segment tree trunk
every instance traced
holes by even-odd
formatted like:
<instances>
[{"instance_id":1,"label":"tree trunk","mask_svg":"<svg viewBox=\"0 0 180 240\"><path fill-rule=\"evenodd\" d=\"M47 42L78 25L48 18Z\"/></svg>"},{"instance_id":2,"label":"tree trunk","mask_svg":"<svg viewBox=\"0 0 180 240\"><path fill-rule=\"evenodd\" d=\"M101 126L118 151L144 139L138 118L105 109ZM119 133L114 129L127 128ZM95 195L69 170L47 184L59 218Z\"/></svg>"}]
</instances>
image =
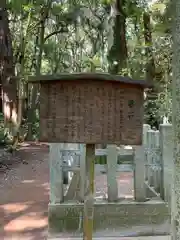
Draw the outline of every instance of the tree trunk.
<instances>
[{"instance_id":1,"label":"tree trunk","mask_svg":"<svg viewBox=\"0 0 180 240\"><path fill-rule=\"evenodd\" d=\"M155 76L155 66L153 54L152 49L153 44L152 39L152 32L151 23L151 19L150 14L145 12L143 15L144 31L144 36L146 48L147 63L146 66L146 79L148 82L152 82L154 80Z\"/></svg>"},{"instance_id":2,"label":"tree trunk","mask_svg":"<svg viewBox=\"0 0 180 240\"><path fill-rule=\"evenodd\" d=\"M156 103L158 97L157 93L157 89L155 65L152 48L153 45L152 38L151 19L149 13L146 13L146 11L143 15L144 33L144 37L146 49L147 64L146 65L146 79L149 83L153 83L153 87L147 90L146 95L145 113L146 119L146 123L150 124L152 126L156 126L154 127L158 128L158 107Z\"/></svg>"},{"instance_id":3,"label":"tree trunk","mask_svg":"<svg viewBox=\"0 0 180 240\"><path fill-rule=\"evenodd\" d=\"M45 31L45 24L48 17L51 4L52 0L48 0L47 5L43 7L41 11L40 16L41 22L40 20L39 34L38 41L39 51L37 57L36 67L35 71L36 75L40 75L41 71L42 56L45 38L44 39ZM36 110L38 107L38 100L39 86L36 84L32 86L32 90L30 102L30 105L28 113L28 131L27 140L32 140L33 136L33 127L35 123L36 119Z\"/></svg>"},{"instance_id":4,"label":"tree trunk","mask_svg":"<svg viewBox=\"0 0 180 240\"><path fill-rule=\"evenodd\" d=\"M15 78L12 78L14 75L13 52L12 49L12 41L11 39L9 27L8 16L6 5L6 0L1 0L0 3L0 79L2 86L2 90L3 110L6 129L10 132L8 133L13 134L14 127L16 127L17 121L17 89L16 82Z\"/></svg>"},{"instance_id":5,"label":"tree trunk","mask_svg":"<svg viewBox=\"0 0 180 240\"><path fill-rule=\"evenodd\" d=\"M172 64L173 70L173 79L172 83L173 93L173 99L172 103L173 109L173 126L174 154L174 160L173 179L171 212L172 229L171 234L172 234L171 239L172 240L180 240L180 0L175 0L173 1L174 5L173 14L174 18L173 27L173 60Z\"/></svg>"},{"instance_id":6,"label":"tree trunk","mask_svg":"<svg viewBox=\"0 0 180 240\"><path fill-rule=\"evenodd\" d=\"M114 6L115 17L114 21L113 32L114 37L113 44L110 50L108 55L109 65L109 72L114 73L112 74L123 73L127 74L127 57L128 55L127 50L126 31L126 14L125 14L123 9L125 2L125 0L116 0L116 2Z\"/></svg>"},{"instance_id":7,"label":"tree trunk","mask_svg":"<svg viewBox=\"0 0 180 240\"><path fill-rule=\"evenodd\" d=\"M22 121L23 113L23 109L25 102L26 95L25 92L25 85L24 78L25 74L24 69L26 61L25 55L26 53L26 48L28 40L29 33L29 29L31 22L32 14L30 11L29 13L26 27L24 30L24 27L22 23L21 24L21 38L20 42L19 51L17 58L17 64L19 64L18 74L19 78L18 85L18 107L17 105L18 110L17 123L16 131L14 135L13 144L12 148L15 150L20 139L20 130Z\"/></svg>"}]
</instances>

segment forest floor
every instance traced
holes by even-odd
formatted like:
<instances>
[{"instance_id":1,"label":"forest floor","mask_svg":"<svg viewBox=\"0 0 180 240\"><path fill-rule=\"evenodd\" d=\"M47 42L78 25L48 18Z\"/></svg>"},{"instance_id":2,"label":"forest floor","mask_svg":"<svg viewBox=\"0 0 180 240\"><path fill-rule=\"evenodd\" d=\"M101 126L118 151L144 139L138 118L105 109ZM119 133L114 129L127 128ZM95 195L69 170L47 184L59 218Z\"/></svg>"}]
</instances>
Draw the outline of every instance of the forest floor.
<instances>
[{"instance_id":1,"label":"forest floor","mask_svg":"<svg viewBox=\"0 0 180 240\"><path fill-rule=\"evenodd\" d=\"M49 200L49 176L48 153L48 145L35 144L31 143L32 144L24 144L18 152L14 155L7 154L7 155L0 156L0 160L4 157L9 169L1 166L0 171L0 239L5 240L42 240L47 238L47 212ZM121 173L121 175L117 177L119 190L121 188L121 198L123 194L125 198L133 198L133 178L132 173ZM96 178L96 198L100 198L106 194L107 190L107 186L106 175L98 175Z\"/></svg>"}]
</instances>

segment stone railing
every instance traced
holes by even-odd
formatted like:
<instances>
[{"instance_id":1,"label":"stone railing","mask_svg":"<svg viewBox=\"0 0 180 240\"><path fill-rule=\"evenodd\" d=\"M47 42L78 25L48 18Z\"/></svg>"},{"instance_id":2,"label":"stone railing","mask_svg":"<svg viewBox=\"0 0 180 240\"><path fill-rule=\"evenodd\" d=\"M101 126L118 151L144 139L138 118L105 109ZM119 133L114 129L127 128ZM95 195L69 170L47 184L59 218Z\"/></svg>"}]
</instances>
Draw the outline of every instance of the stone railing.
<instances>
[{"instance_id":1,"label":"stone railing","mask_svg":"<svg viewBox=\"0 0 180 240\"><path fill-rule=\"evenodd\" d=\"M132 170L134 173L134 192L135 200L140 201L145 201L149 196L147 192L154 192L154 194L169 202L171 194L171 184L173 157L172 134L172 126L169 124L162 124L159 131L152 130L149 125L143 125L143 146L124 146L118 147L115 145L108 145L106 149L96 149L96 157L101 156L106 156L106 164L101 164L101 168L96 163L96 168L98 167L99 171L102 171L107 174L108 194L108 201L113 202L118 200L118 190L116 176L117 171L125 171L118 164L119 158L124 159L128 156L131 162L127 163L132 165ZM65 189L63 185L64 181L63 177L68 174L68 180L75 184L69 187L72 191L79 182L79 197L83 202L84 190L85 166L85 146L77 144L50 144L50 196L51 202L63 202ZM74 179L72 178L73 174L74 173ZM72 194L69 195L71 199ZM123 163L126 163L125 159Z\"/></svg>"}]
</instances>

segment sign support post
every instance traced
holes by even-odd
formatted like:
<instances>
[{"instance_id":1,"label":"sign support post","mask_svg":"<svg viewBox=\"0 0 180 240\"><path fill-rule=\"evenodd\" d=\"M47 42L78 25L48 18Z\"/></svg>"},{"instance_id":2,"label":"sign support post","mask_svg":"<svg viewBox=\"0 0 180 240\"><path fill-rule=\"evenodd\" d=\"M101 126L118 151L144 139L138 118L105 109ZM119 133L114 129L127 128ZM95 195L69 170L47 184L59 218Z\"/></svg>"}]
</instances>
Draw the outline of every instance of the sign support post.
<instances>
[{"instance_id":1,"label":"sign support post","mask_svg":"<svg viewBox=\"0 0 180 240\"><path fill-rule=\"evenodd\" d=\"M95 144L86 144L86 159L85 157L86 165L86 170L85 189L84 204L83 229L84 233L83 238L85 240L92 240L93 230L93 225L94 205L94 179L95 159Z\"/></svg>"}]
</instances>

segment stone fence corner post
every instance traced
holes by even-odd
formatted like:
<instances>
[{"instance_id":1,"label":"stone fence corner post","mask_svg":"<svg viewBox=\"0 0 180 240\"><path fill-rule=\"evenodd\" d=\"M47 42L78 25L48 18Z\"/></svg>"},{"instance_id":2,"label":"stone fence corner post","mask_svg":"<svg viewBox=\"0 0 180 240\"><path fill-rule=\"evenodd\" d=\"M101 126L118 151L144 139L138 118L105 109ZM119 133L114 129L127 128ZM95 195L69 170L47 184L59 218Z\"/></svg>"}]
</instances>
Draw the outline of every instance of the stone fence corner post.
<instances>
[{"instance_id":1,"label":"stone fence corner post","mask_svg":"<svg viewBox=\"0 0 180 240\"><path fill-rule=\"evenodd\" d=\"M172 125L170 124L161 124L160 127L160 150L162 169L162 177L161 198L164 199L167 203L168 201L169 206L171 206L171 190L172 185L173 163L173 132Z\"/></svg>"}]
</instances>

